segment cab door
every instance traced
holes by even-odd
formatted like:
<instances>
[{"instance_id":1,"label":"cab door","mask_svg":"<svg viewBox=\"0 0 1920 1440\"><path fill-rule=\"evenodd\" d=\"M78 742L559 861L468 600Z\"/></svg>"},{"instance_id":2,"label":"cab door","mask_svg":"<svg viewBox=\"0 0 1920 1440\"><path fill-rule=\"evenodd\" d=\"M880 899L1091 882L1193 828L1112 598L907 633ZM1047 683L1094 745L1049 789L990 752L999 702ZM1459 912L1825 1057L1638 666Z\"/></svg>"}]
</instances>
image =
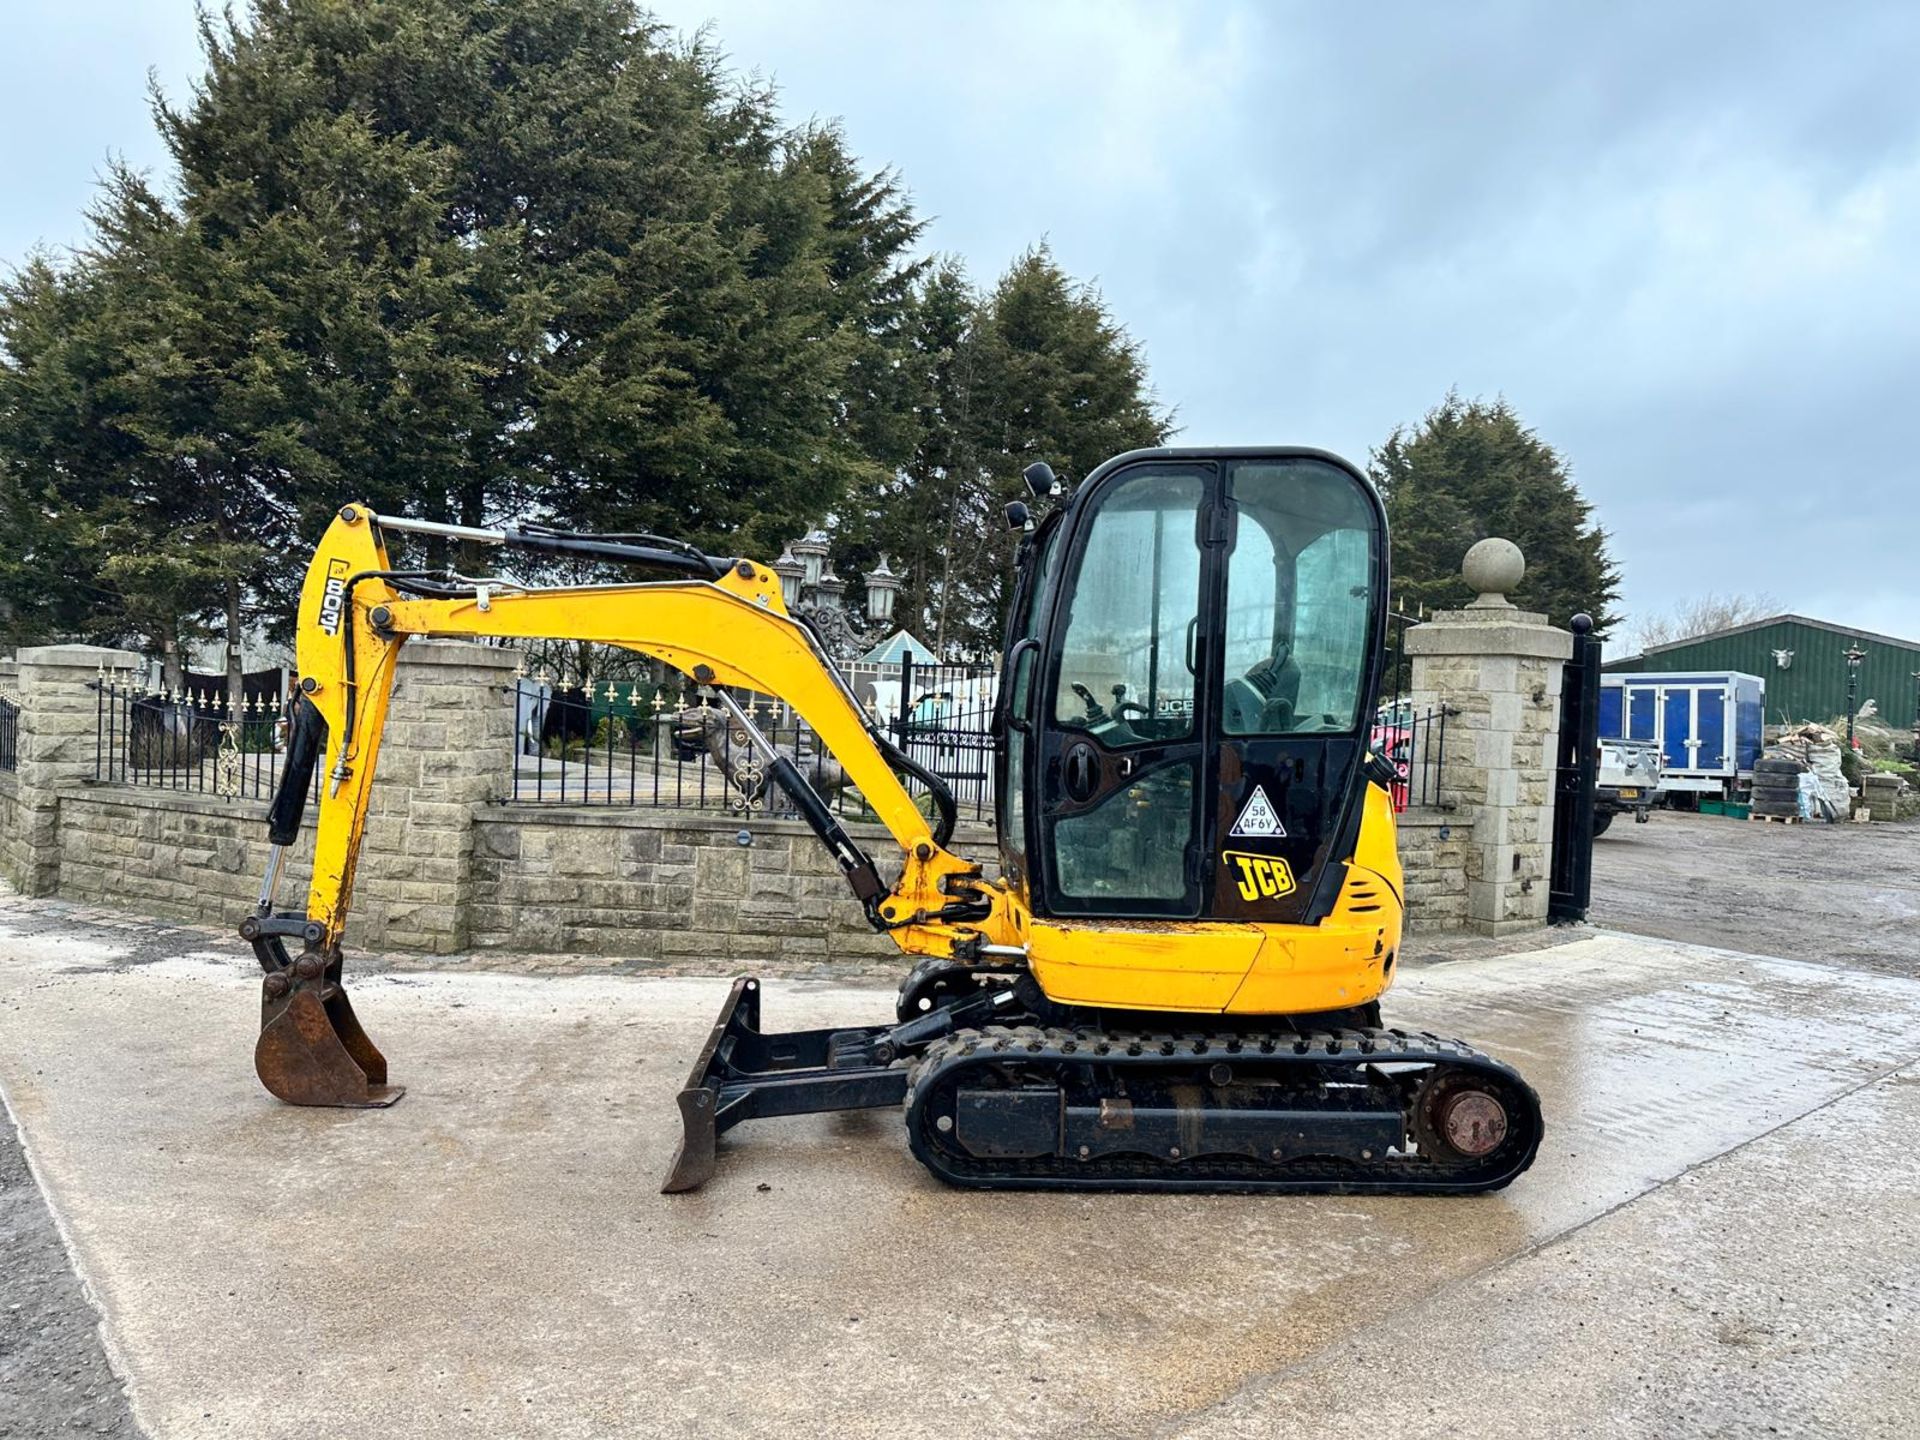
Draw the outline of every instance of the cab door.
<instances>
[{"instance_id":1,"label":"cab door","mask_svg":"<svg viewBox=\"0 0 1920 1440\"><path fill-rule=\"evenodd\" d=\"M1208 850L1216 862L1207 913L1213 917L1273 924L1315 924L1330 910L1357 837L1366 780L1364 762L1377 719L1378 688L1384 659L1385 533L1378 500L1358 474L1317 454L1234 457L1223 465L1222 496L1228 539L1222 553L1220 718L1213 786L1218 805Z\"/></svg>"},{"instance_id":2,"label":"cab door","mask_svg":"<svg viewBox=\"0 0 1920 1440\"><path fill-rule=\"evenodd\" d=\"M1147 461L1090 482L1069 521L1038 683L1029 703L1037 752L1037 865L1042 913L1060 916L1197 916L1202 908L1211 708L1202 678L1210 672L1215 639L1204 598L1213 588L1218 465L1205 461Z\"/></svg>"}]
</instances>

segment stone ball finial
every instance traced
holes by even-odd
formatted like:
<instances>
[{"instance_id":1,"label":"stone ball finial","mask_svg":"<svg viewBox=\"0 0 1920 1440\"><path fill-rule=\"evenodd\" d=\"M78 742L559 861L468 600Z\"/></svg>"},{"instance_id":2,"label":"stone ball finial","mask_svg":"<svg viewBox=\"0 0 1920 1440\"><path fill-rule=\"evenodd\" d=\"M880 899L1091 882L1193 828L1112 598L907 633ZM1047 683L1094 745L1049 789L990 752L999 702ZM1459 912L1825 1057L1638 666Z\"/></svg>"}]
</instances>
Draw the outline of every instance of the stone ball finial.
<instances>
[{"instance_id":1,"label":"stone ball finial","mask_svg":"<svg viewBox=\"0 0 1920 1440\"><path fill-rule=\"evenodd\" d=\"M1523 553L1517 545L1503 538L1490 537L1476 543L1467 551L1462 564L1462 576L1479 597L1474 603L1477 607L1502 607L1511 604L1506 598L1522 581L1526 568Z\"/></svg>"}]
</instances>

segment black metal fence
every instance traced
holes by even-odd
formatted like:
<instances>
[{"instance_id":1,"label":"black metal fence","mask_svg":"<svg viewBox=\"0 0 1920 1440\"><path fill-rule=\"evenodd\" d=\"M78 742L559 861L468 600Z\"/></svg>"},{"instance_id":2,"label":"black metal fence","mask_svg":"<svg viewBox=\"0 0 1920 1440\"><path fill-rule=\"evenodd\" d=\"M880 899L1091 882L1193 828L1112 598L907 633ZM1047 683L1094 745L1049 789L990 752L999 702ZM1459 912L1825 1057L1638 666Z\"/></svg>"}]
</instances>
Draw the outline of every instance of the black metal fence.
<instances>
[{"instance_id":1,"label":"black metal fence","mask_svg":"<svg viewBox=\"0 0 1920 1440\"><path fill-rule=\"evenodd\" d=\"M517 803L616 805L782 815L792 814L791 800L770 781L758 753L711 692L633 681L567 685L522 678L514 688L516 751L512 796ZM977 671L907 666L855 680L870 717L919 766L939 776L954 793L962 818L989 819L992 809L991 676ZM868 817L870 809L814 732L790 707L764 697L736 696L758 730L797 765L832 810L853 820ZM924 787L909 778L907 787L918 796Z\"/></svg>"},{"instance_id":2,"label":"black metal fence","mask_svg":"<svg viewBox=\"0 0 1920 1440\"><path fill-rule=\"evenodd\" d=\"M623 681L587 686L523 679L514 686L516 744L512 796L519 803L636 806L730 813L792 814L791 801L769 780L756 752L710 691ZM158 689L98 682L95 775L99 781L245 799L270 799L282 768L289 716L287 703L259 694L244 700L235 718L224 691ZM857 683L870 715L901 751L952 789L963 819L990 820L993 814L993 675L986 670L906 665ZM1381 706L1372 729L1371 748L1395 765L1394 806L1452 807L1440 790L1449 719L1459 713L1443 705L1418 710L1404 698ZM740 697L757 728L796 763L833 810L851 819L867 818L871 811L809 726L788 707L765 698ZM16 766L19 707L0 696L0 770Z\"/></svg>"},{"instance_id":3,"label":"black metal fence","mask_svg":"<svg viewBox=\"0 0 1920 1440\"><path fill-rule=\"evenodd\" d=\"M17 769L20 710L19 704L7 696L0 696L0 772L13 772Z\"/></svg>"},{"instance_id":4,"label":"black metal fence","mask_svg":"<svg viewBox=\"0 0 1920 1440\"><path fill-rule=\"evenodd\" d=\"M1444 766L1448 721L1461 712L1443 704L1421 709L1402 699L1383 705L1377 713L1371 739L1371 749L1394 765L1396 776L1390 787L1396 813L1412 806L1454 809L1454 802L1443 795L1440 786Z\"/></svg>"},{"instance_id":5,"label":"black metal fence","mask_svg":"<svg viewBox=\"0 0 1920 1440\"><path fill-rule=\"evenodd\" d=\"M270 799L283 764L289 714L287 702L258 692L246 698L235 712L226 692L203 689L160 689L103 681L93 684L97 697L95 779L105 782L189 792L230 799ZM316 766L314 794L318 796L320 776Z\"/></svg>"}]
</instances>

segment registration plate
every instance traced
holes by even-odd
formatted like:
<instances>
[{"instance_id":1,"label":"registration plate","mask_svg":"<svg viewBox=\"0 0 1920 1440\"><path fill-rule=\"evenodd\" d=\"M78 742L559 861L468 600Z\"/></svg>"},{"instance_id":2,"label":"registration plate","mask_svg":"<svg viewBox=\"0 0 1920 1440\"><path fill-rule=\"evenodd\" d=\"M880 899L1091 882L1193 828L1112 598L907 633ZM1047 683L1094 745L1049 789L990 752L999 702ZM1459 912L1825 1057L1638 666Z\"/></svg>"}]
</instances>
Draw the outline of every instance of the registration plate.
<instances>
[{"instance_id":1,"label":"registration plate","mask_svg":"<svg viewBox=\"0 0 1920 1440\"><path fill-rule=\"evenodd\" d=\"M1622 799L1636 799L1640 797L1640 792L1638 788L1621 788L1618 793Z\"/></svg>"}]
</instances>

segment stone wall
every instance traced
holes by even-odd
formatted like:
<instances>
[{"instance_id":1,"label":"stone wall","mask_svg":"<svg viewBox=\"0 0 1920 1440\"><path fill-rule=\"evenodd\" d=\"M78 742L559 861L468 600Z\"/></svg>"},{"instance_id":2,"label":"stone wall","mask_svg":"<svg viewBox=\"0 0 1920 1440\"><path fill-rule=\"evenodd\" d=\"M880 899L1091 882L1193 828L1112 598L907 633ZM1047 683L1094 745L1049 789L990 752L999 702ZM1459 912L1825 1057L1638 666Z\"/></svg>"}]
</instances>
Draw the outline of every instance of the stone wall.
<instances>
[{"instance_id":1,"label":"stone wall","mask_svg":"<svg viewBox=\"0 0 1920 1440\"><path fill-rule=\"evenodd\" d=\"M745 965L776 950L791 957L865 961L892 957L892 943L870 931L829 854L800 822L678 811L504 804L512 769L510 685L515 652L461 641L414 641L402 653L355 890L352 943L360 949L455 953L471 949L663 959L705 956ZM20 690L34 708L23 712L19 774L0 774L0 868L24 890L225 928L252 912L266 861L265 802L94 782L94 679L130 664L133 657L92 647L51 647L22 655ZM1473 804L1410 811L1399 819L1412 928L1430 932L1469 923L1475 868L1485 860L1477 829L1503 780L1479 778L1449 761L1446 778ZM314 840L312 813L280 879L280 908L299 909L309 880ZM990 826L965 823L955 841L960 852L990 859L995 845ZM1511 694L1474 700L1451 689L1471 717L1514 707ZM855 826L887 870L892 843L877 826ZM1459 724L1447 737L1476 756L1473 724ZM1510 741L1534 729L1523 712L1503 731Z\"/></svg>"},{"instance_id":2,"label":"stone wall","mask_svg":"<svg viewBox=\"0 0 1920 1440\"><path fill-rule=\"evenodd\" d=\"M8 806L0 806L0 869L24 893L129 904L169 918L235 925L254 906L267 860L264 801L95 783L97 703L89 684L102 674L130 669L138 657L100 647L62 646L22 651L19 671L23 703L19 767ZM354 897L355 939L361 946L452 953L469 945L472 834L475 809L503 795L511 774L512 710L505 697L492 691L510 681L517 653L468 641L412 641L401 652ZM310 808L304 832L282 876L277 899L283 908L300 907L311 870L314 816Z\"/></svg>"},{"instance_id":3,"label":"stone wall","mask_svg":"<svg viewBox=\"0 0 1920 1440\"><path fill-rule=\"evenodd\" d=\"M464 948L659 958L706 955L748 962L775 949L792 958L885 960L895 948L867 926L828 853L801 823L754 817L743 847L741 819L682 811L487 805L473 812L464 925L441 934L427 930L432 917L407 897L433 882L378 873L391 858L368 848L354 914L354 940L361 948L451 952ZM54 891L65 898L226 928L252 912L265 857L265 804L160 790L99 786L66 791L57 808L59 863ZM1399 817L1399 850L1405 871L1410 928L1428 934L1463 925L1472 819L1437 810L1413 809ZM18 874L20 811L13 776L0 774L0 869ZM280 903L297 907L310 875L313 829L310 818L282 874ZM990 826L963 823L955 841L962 854L990 856L995 843ZM877 826L851 826L852 833L883 856L890 841Z\"/></svg>"},{"instance_id":4,"label":"stone wall","mask_svg":"<svg viewBox=\"0 0 1920 1440\"><path fill-rule=\"evenodd\" d=\"M8 848L9 878L29 896L57 893L61 849L57 810L62 793L93 778L98 756L98 702L95 682L131 673L139 658L123 651L88 644L25 648L16 659L21 712L18 733L16 826Z\"/></svg>"},{"instance_id":5,"label":"stone wall","mask_svg":"<svg viewBox=\"0 0 1920 1440\"><path fill-rule=\"evenodd\" d=\"M71 789L60 796L58 817L59 855L57 894L76 901L122 906L159 917L220 926L236 926L254 907L267 855L264 803L122 786ZM280 897L282 905L298 905L305 892L311 863L313 828L309 821L282 874Z\"/></svg>"},{"instance_id":6,"label":"stone wall","mask_svg":"<svg viewBox=\"0 0 1920 1440\"><path fill-rule=\"evenodd\" d=\"M448 953L468 948L470 919L475 902L473 858L476 814L508 793L513 767L513 710L510 692L518 651L459 640L412 641L402 647L354 889L355 939L364 946Z\"/></svg>"},{"instance_id":7,"label":"stone wall","mask_svg":"<svg viewBox=\"0 0 1920 1440\"><path fill-rule=\"evenodd\" d=\"M18 887L32 868L32 854L27 842L25 820L21 805L17 774L0 771L0 872Z\"/></svg>"},{"instance_id":8,"label":"stone wall","mask_svg":"<svg viewBox=\"0 0 1920 1440\"><path fill-rule=\"evenodd\" d=\"M1473 822L1469 816L1428 807L1414 807L1397 817L1398 850L1405 877L1408 929L1428 934L1458 929L1467 923L1467 860L1472 850Z\"/></svg>"},{"instance_id":9,"label":"stone wall","mask_svg":"<svg viewBox=\"0 0 1920 1440\"><path fill-rule=\"evenodd\" d=\"M669 811L500 806L483 809L476 817L470 938L475 948L660 957L711 955L747 963L776 951L794 958L883 959L898 952L890 940L872 931L825 847L798 821L737 818ZM987 855L995 842L988 826L962 825L954 843L964 854ZM849 826L850 832L886 863L892 841L879 826Z\"/></svg>"},{"instance_id":10,"label":"stone wall","mask_svg":"<svg viewBox=\"0 0 1920 1440\"><path fill-rule=\"evenodd\" d=\"M466 949L664 959L705 955L745 963L775 951L795 959L884 960L898 952L869 928L825 849L800 822L658 810L486 804L473 811L463 922L457 930L429 931L443 904L436 895L429 908L408 898L429 880L380 873L392 856L367 848L352 923L356 947L448 953ZM86 903L118 905L158 917L230 928L252 911L265 861L265 804L159 790L100 786L67 791L60 799L58 895ZM1405 870L1410 927L1426 934L1464 924L1472 821L1446 812L1416 808L1399 817L1399 849ZM310 874L313 827L310 819L282 874L280 903L297 908ZM987 857L996 843L990 826L963 823L954 842L961 853ZM0 775L0 864L15 832L17 808L8 776ZM878 826L851 826L854 836L884 857L891 842Z\"/></svg>"}]
</instances>

